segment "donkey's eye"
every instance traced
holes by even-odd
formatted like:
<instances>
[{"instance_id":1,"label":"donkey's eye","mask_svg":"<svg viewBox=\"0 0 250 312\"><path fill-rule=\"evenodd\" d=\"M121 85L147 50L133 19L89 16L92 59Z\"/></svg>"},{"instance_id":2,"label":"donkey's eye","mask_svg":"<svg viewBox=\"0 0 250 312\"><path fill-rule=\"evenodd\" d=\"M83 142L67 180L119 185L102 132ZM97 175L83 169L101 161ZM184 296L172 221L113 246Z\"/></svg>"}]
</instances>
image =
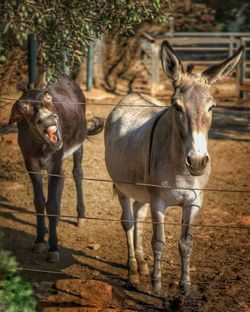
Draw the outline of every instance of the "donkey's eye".
<instances>
[{"instance_id":1,"label":"donkey's eye","mask_svg":"<svg viewBox=\"0 0 250 312\"><path fill-rule=\"evenodd\" d=\"M215 104L212 105L208 108L208 112L211 112L215 106Z\"/></svg>"},{"instance_id":2,"label":"donkey's eye","mask_svg":"<svg viewBox=\"0 0 250 312\"><path fill-rule=\"evenodd\" d=\"M175 110L175 111L182 112L183 110L181 106L182 105L180 105L176 103L175 103L172 105Z\"/></svg>"},{"instance_id":3,"label":"donkey's eye","mask_svg":"<svg viewBox=\"0 0 250 312\"><path fill-rule=\"evenodd\" d=\"M39 108L36 106L34 106L34 110L36 114L37 113L39 112Z\"/></svg>"}]
</instances>

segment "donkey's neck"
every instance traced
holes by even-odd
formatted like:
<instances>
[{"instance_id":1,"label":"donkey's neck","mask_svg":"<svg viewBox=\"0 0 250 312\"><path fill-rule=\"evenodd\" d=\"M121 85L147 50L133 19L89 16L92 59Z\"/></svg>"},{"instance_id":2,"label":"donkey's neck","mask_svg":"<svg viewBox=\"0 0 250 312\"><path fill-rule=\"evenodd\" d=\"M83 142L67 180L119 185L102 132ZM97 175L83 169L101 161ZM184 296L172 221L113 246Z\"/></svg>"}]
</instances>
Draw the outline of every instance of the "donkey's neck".
<instances>
[{"instance_id":1,"label":"donkey's neck","mask_svg":"<svg viewBox=\"0 0 250 312\"><path fill-rule=\"evenodd\" d=\"M170 107L165 114L162 115L157 124L154 133L152 145L152 153L150 159L150 174L151 176L154 169L159 170L164 169L162 168L168 169L169 165L171 167L170 171L176 173L178 171L182 172L186 171L184 152L184 144L182 140L181 135L176 127L173 123L173 109ZM176 167L175 169L172 167Z\"/></svg>"},{"instance_id":2,"label":"donkey's neck","mask_svg":"<svg viewBox=\"0 0 250 312\"><path fill-rule=\"evenodd\" d=\"M174 115L173 117L174 112L172 107L170 107L164 117L161 125L160 126L160 135L166 138L166 143L168 144L164 144L165 148L166 148L165 153L166 157L169 159L174 161L178 163L182 162L184 158L184 143L180 132L177 126L174 122Z\"/></svg>"}]
</instances>

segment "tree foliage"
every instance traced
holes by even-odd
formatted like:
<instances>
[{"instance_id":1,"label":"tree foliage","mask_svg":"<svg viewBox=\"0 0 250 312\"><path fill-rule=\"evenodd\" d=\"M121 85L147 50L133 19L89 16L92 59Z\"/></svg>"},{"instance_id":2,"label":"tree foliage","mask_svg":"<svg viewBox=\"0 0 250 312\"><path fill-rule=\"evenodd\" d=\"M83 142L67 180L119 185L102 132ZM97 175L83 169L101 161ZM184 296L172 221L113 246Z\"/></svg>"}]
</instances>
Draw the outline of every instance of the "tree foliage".
<instances>
[{"instance_id":1,"label":"tree foliage","mask_svg":"<svg viewBox=\"0 0 250 312\"><path fill-rule=\"evenodd\" d=\"M88 41L94 38L116 33L130 34L133 30L133 26L145 20L157 19L161 21L165 19L168 6L168 0L161 1L157 0L83 0L2 0L0 3L1 18L0 23L0 31L2 35L0 39L0 53L3 57L8 50L18 46L22 46L26 44L28 34L32 33L36 35L39 42L39 64L48 67L54 72L62 70L62 63L63 53L66 53L69 67L76 63L80 62L86 53L87 49Z\"/></svg>"}]
</instances>

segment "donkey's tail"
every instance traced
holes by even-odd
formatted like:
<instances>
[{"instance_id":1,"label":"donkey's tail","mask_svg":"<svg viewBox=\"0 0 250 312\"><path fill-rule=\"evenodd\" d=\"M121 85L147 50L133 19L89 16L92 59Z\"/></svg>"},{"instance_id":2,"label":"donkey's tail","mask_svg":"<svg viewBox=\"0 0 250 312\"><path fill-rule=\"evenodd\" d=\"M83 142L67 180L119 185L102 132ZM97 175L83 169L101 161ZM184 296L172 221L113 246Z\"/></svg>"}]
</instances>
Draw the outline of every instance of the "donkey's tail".
<instances>
[{"instance_id":1,"label":"donkey's tail","mask_svg":"<svg viewBox=\"0 0 250 312\"><path fill-rule=\"evenodd\" d=\"M87 123L87 136L90 136L95 135L102 131L104 127L105 119L103 118L98 117L94 117L90 119L89 119Z\"/></svg>"}]
</instances>

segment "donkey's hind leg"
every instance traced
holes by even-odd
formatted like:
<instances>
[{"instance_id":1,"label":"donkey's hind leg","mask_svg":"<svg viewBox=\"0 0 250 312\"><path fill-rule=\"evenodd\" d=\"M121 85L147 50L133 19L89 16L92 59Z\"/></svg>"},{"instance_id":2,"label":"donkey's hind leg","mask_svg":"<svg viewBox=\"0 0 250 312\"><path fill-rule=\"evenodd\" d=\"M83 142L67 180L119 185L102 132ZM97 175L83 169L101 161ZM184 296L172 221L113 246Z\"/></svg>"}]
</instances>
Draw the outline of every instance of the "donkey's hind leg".
<instances>
[{"instance_id":1,"label":"donkey's hind leg","mask_svg":"<svg viewBox=\"0 0 250 312\"><path fill-rule=\"evenodd\" d=\"M134 219L133 210L131 206L130 199L129 197L128 197L116 188L116 190L120 204L122 208L122 211L121 222L126 235L127 244L128 252L128 273L129 283L133 285L137 285L139 283L139 279L137 261L135 256L134 239Z\"/></svg>"},{"instance_id":2,"label":"donkey's hind leg","mask_svg":"<svg viewBox=\"0 0 250 312\"><path fill-rule=\"evenodd\" d=\"M138 270L140 275L148 275L149 273L148 265L144 255L143 248L143 241L142 237L143 233L143 222L145 219L147 215L148 209L148 204L144 204L137 201L134 201L133 206L135 218L135 241L134 239L135 247L135 253L138 265Z\"/></svg>"},{"instance_id":3,"label":"donkey's hind leg","mask_svg":"<svg viewBox=\"0 0 250 312\"><path fill-rule=\"evenodd\" d=\"M73 171L73 175L76 187L77 195L77 213L78 221L76 225L81 226L83 221L85 217L85 206L83 198L83 188L82 190L83 178L82 160L83 156L83 145L81 145L73 154L73 160L74 164Z\"/></svg>"}]
</instances>

